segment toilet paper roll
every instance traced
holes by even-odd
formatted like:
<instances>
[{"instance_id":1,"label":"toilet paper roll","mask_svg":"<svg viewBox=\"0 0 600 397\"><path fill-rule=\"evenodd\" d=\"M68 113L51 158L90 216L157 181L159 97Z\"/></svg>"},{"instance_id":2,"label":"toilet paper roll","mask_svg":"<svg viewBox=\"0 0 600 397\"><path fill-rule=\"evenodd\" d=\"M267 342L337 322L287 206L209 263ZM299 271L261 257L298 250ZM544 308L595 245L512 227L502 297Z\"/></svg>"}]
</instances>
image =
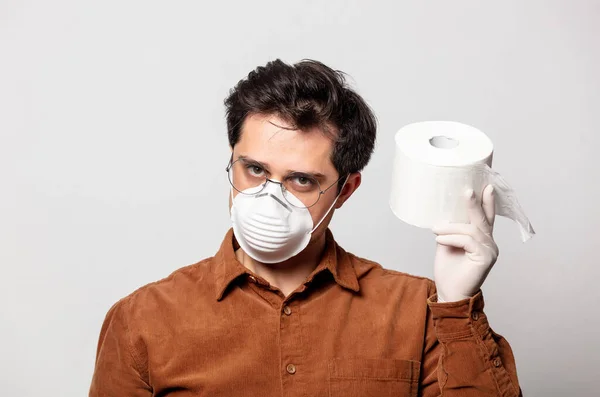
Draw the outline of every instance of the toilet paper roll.
<instances>
[{"instance_id":1,"label":"toilet paper roll","mask_svg":"<svg viewBox=\"0 0 600 397\"><path fill-rule=\"evenodd\" d=\"M513 190L499 174L490 168L492 164L493 146L492 141L482 132L474 127L456 122L444 121L427 121L410 124L400 129L395 136L396 151L391 185L390 206L394 214L400 219L412 225L424 228L430 228L438 223L449 222L468 222L468 215L464 196L466 189L473 189L479 199L486 185L494 184L496 214L507 217L515 221L519 226L522 240L526 241L535 234L532 226L519 203Z\"/></svg>"}]
</instances>

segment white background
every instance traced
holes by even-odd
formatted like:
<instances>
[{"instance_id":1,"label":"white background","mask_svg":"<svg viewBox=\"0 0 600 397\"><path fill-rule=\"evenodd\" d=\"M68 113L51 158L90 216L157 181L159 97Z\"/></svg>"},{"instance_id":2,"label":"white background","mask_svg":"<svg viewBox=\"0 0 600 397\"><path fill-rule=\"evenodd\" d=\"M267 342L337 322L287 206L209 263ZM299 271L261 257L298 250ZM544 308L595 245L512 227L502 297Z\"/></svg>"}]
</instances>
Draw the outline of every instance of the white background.
<instances>
[{"instance_id":1,"label":"white background","mask_svg":"<svg viewBox=\"0 0 600 397\"><path fill-rule=\"evenodd\" d=\"M595 1L371 1L95 1L1 0L0 9L0 383L4 395L15 396L83 396L89 389L100 325L110 305L134 289L215 253L229 225L227 206L229 190L224 169L229 157L222 102L231 87L252 69L278 57L289 62L311 57L350 74L355 86L373 108L379 119L378 146L357 193L334 218L333 233L344 248L398 270L431 277L434 241L430 231L413 228L394 218L387 204L393 152L393 136L398 128L413 121L447 119L474 125L488 134L495 143L494 167L511 182L539 235L522 245L515 225L501 218L495 230L502 254L483 289L492 328L506 337L514 348L521 385L526 396L592 396L599 390L598 291L599 199L600 169L593 157L600 145L600 3Z\"/></svg>"}]
</instances>

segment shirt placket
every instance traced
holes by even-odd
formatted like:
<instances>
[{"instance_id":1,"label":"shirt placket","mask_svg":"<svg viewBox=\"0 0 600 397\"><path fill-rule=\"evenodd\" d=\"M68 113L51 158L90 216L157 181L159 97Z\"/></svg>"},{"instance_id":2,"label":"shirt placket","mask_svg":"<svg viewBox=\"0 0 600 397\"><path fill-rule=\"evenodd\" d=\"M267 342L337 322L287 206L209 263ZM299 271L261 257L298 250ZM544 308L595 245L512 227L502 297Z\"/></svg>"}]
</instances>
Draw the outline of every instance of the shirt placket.
<instances>
[{"instance_id":1,"label":"shirt placket","mask_svg":"<svg viewBox=\"0 0 600 397\"><path fill-rule=\"evenodd\" d=\"M280 348L280 364L281 370L282 396L287 397L295 397L305 395L306 388L305 385L306 381L309 376L309 369L308 364L304 361L306 356L303 352L303 345L301 329L301 318L300 301L296 300L291 297L282 302L280 309L280 328L279 332Z\"/></svg>"},{"instance_id":2,"label":"shirt placket","mask_svg":"<svg viewBox=\"0 0 600 397\"><path fill-rule=\"evenodd\" d=\"M305 360L305 354L303 354L303 345L301 327L301 302L298 298L297 293L304 291L305 286L301 286L300 289L286 298L283 295L278 289L271 287L265 282L254 277L250 277L251 288L271 305L278 312L279 318L279 362L282 393L282 397L291 397L306 396L306 384L310 371Z\"/></svg>"}]
</instances>

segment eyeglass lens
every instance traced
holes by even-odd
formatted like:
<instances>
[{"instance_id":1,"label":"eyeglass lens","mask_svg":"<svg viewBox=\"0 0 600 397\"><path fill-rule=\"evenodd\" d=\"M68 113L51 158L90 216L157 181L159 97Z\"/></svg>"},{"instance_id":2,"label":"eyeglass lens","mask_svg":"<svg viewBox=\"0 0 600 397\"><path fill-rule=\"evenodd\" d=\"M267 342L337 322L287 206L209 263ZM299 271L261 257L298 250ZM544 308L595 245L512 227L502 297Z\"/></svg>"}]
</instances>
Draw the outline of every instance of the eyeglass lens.
<instances>
[{"instance_id":1,"label":"eyeglass lens","mask_svg":"<svg viewBox=\"0 0 600 397\"><path fill-rule=\"evenodd\" d=\"M258 193L263 190L267 182L267 172L260 165L247 162L240 158L231 164L228 171L229 180L234 189L243 194L253 195ZM313 206L319 200L321 189L318 181L311 177L303 174L292 174L285 177L281 184L282 190L284 197L291 205L302 208Z\"/></svg>"}]
</instances>

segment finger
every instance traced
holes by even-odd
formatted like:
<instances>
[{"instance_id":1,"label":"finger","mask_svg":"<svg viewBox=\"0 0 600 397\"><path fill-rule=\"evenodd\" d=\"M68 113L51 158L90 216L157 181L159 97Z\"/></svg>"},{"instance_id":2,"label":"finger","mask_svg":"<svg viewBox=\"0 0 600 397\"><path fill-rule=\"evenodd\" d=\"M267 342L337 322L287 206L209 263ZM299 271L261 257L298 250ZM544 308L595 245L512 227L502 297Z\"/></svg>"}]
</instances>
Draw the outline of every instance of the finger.
<instances>
[{"instance_id":1,"label":"finger","mask_svg":"<svg viewBox=\"0 0 600 397\"><path fill-rule=\"evenodd\" d=\"M451 234L449 235L441 235L436 237L436 242L442 245L449 246L457 248L461 248L470 253L476 253L478 250L478 245L476 241L471 236L463 234Z\"/></svg>"},{"instance_id":2,"label":"finger","mask_svg":"<svg viewBox=\"0 0 600 397\"><path fill-rule=\"evenodd\" d=\"M473 224L463 223L447 223L443 224L435 225L432 229L433 232L438 235L449 235L456 234L467 235L472 237L476 240L483 242L487 238L486 234Z\"/></svg>"},{"instance_id":3,"label":"finger","mask_svg":"<svg viewBox=\"0 0 600 397\"><path fill-rule=\"evenodd\" d=\"M487 222L490 226L490 229L493 229L495 218L495 201L494 186L490 184L486 186L482 194L482 204L483 210L485 214Z\"/></svg>"},{"instance_id":4,"label":"finger","mask_svg":"<svg viewBox=\"0 0 600 397\"><path fill-rule=\"evenodd\" d=\"M476 196L473 190L469 189L466 193L467 206L467 210L470 223L474 225L482 231L487 234L491 233L491 227L488 222L480 201Z\"/></svg>"}]
</instances>

